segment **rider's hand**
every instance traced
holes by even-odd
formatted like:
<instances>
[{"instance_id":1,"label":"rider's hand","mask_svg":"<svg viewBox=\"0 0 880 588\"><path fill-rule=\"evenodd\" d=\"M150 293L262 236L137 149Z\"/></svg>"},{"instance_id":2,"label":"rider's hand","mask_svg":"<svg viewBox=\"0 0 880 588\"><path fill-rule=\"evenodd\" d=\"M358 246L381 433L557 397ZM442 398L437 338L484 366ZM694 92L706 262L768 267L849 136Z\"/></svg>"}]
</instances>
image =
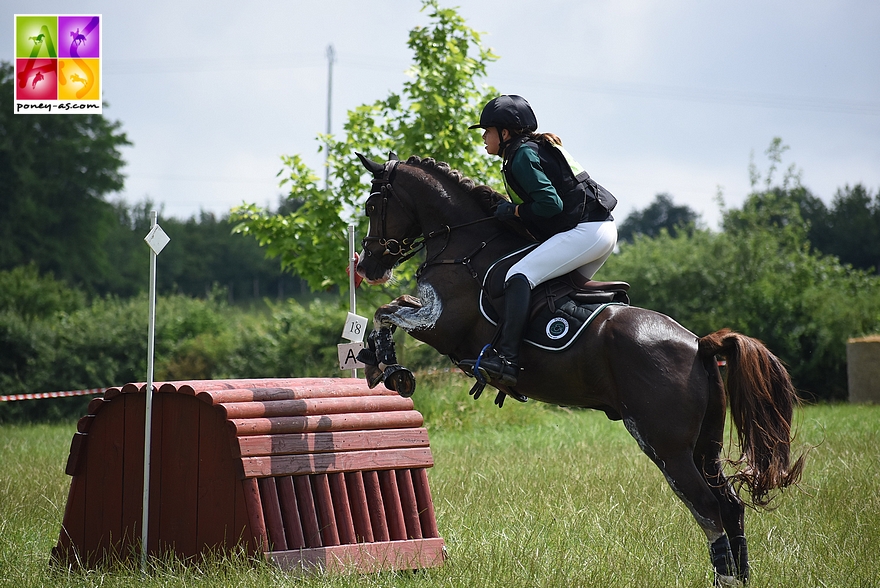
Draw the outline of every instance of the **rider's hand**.
<instances>
[{"instance_id":1,"label":"rider's hand","mask_svg":"<svg viewBox=\"0 0 880 588\"><path fill-rule=\"evenodd\" d=\"M510 202L504 201L499 203L494 214L495 218L501 221L505 221L513 219L516 217L516 205Z\"/></svg>"}]
</instances>

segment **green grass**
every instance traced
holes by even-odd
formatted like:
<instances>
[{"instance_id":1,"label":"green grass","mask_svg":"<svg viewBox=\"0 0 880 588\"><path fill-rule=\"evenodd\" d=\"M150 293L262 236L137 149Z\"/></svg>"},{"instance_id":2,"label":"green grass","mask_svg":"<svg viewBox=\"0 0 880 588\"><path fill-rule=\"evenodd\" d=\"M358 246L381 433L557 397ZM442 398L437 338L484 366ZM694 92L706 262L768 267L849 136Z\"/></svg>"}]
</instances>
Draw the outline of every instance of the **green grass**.
<instances>
[{"instance_id":1,"label":"green grass","mask_svg":"<svg viewBox=\"0 0 880 588\"><path fill-rule=\"evenodd\" d=\"M501 411L493 407L491 392L476 402L467 397L467 381L442 374L421 378L415 401L427 420L436 466L429 472L439 527L450 555L444 567L425 571L298 578L240 555L219 557L195 566L171 560L155 563L146 579L133 567L71 572L49 568L49 553L57 539L70 482L63 470L74 425L0 426L0 586L100 586L165 587L205 586L402 587L504 587L635 586L705 587L712 582L704 536L653 464L642 454L621 424L608 421L602 413L560 409L529 403L523 406L508 399ZM880 587L880 406L820 405L800 409L797 445L802 448L812 445L802 485L777 497L775 511L746 513L754 587Z\"/></svg>"}]
</instances>

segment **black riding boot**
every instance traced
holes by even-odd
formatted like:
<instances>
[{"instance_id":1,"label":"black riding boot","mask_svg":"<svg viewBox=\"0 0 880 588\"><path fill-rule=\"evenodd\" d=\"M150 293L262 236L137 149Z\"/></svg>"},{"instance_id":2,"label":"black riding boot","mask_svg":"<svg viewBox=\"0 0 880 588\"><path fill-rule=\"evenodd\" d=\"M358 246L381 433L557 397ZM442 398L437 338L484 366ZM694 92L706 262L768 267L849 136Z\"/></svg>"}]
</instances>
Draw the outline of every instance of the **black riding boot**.
<instances>
[{"instance_id":1,"label":"black riding boot","mask_svg":"<svg viewBox=\"0 0 880 588\"><path fill-rule=\"evenodd\" d=\"M519 368L518 363L518 355L523 333L528 317L531 294L531 285L523 274L515 274L505 283L504 302L504 311L498 343L495 347L496 353L480 360L480 368L486 371L489 378L507 386L516 386Z\"/></svg>"}]
</instances>

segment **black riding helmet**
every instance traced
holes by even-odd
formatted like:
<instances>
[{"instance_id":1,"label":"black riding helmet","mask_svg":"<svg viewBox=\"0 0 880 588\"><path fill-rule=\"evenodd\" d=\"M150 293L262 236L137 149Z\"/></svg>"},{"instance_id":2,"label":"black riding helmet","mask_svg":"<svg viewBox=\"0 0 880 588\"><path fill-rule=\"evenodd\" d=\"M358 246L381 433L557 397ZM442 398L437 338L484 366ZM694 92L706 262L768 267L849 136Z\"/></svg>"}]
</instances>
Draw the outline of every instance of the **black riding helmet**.
<instances>
[{"instance_id":1,"label":"black riding helmet","mask_svg":"<svg viewBox=\"0 0 880 588\"><path fill-rule=\"evenodd\" d=\"M469 129L494 127L514 131L533 132L537 130L538 125L536 117L529 103L519 95L502 95L488 102L484 107L481 114L479 124L470 125Z\"/></svg>"}]
</instances>

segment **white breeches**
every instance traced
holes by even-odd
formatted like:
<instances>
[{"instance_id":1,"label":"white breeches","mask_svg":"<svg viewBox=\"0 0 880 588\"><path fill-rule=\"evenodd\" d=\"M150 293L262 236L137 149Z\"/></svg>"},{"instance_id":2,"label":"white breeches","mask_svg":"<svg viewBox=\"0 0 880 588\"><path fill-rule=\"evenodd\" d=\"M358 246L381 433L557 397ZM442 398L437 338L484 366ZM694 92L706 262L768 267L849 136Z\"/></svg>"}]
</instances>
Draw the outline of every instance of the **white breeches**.
<instances>
[{"instance_id":1,"label":"white breeches","mask_svg":"<svg viewBox=\"0 0 880 588\"><path fill-rule=\"evenodd\" d=\"M523 274L528 280L533 288L551 278L563 275L576 269L586 281L595 274L612 253L617 241L617 230L614 221L584 222L567 231L554 235L542 243L509 269L506 275L506 280L518 273Z\"/></svg>"}]
</instances>

